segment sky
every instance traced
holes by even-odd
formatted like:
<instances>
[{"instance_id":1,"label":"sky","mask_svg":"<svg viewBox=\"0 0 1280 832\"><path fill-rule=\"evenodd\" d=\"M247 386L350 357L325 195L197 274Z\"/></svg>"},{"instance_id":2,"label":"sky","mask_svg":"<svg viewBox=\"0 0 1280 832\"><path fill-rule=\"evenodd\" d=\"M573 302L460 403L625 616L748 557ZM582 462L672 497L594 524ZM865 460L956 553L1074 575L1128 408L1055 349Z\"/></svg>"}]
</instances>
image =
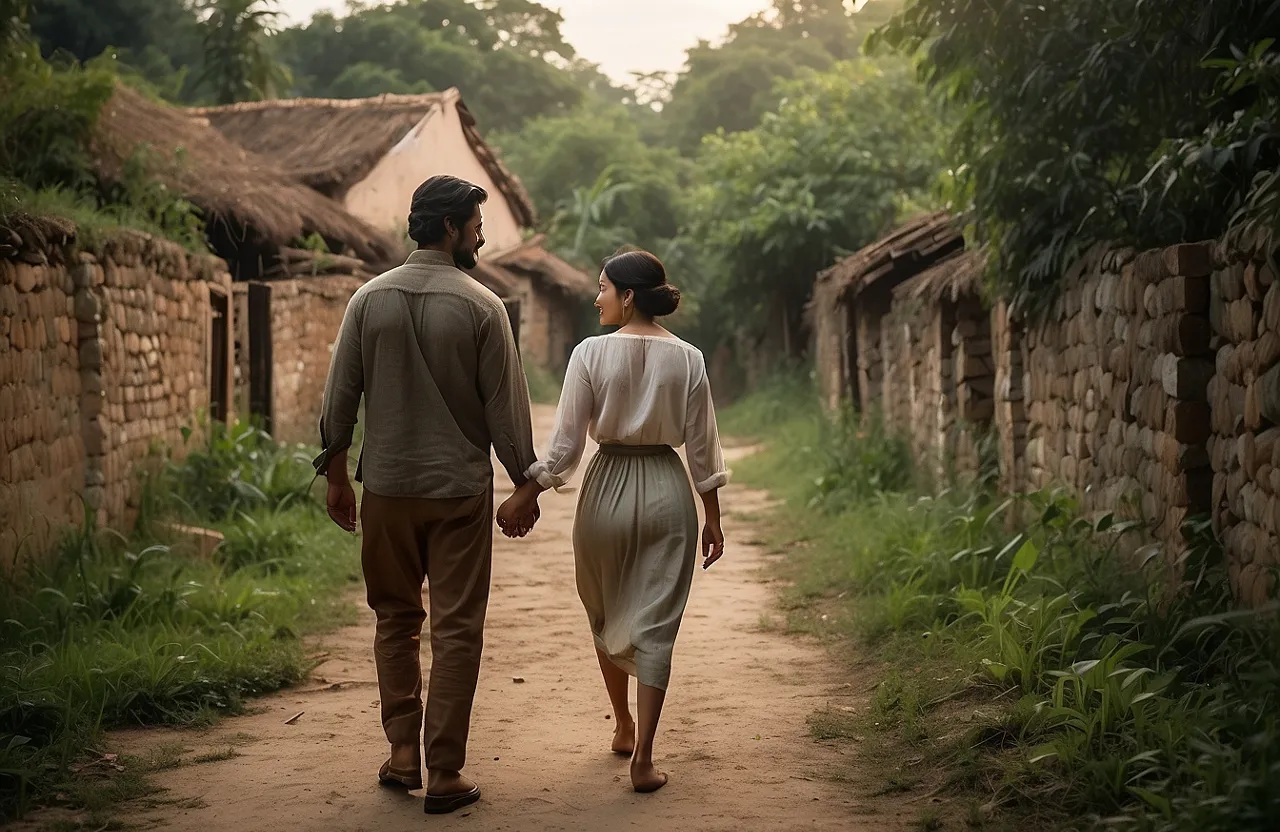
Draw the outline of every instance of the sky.
<instances>
[{"instance_id":1,"label":"sky","mask_svg":"<svg viewBox=\"0 0 1280 832\"><path fill-rule=\"evenodd\" d=\"M559 9L565 21L562 30L567 40L583 58L600 65L602 70L616 81L630 82L630 72L678 71L683 67L685 51L702 39L716 41L726 34L729 25L769 6L768 0L541 0L545 6ZM293 22L303 22L318 10L338 11L345 7L345 0L279 0L279 6Z\"/></svg>"}]
</instances>

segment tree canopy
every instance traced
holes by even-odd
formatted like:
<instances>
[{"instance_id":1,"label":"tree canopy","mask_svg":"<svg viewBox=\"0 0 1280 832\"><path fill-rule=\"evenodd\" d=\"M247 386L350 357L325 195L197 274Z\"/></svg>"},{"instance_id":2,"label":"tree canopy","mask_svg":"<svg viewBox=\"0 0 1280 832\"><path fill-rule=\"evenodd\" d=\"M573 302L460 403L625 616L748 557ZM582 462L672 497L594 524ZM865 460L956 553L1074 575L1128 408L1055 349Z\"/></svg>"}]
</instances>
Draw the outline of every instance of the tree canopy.
<instances>
[{"instance_id":1,"label":"tree canopy","mask_svg":"<svg viewBox=\"0 0 1280 832\"><path fill-rule=\"evenodd\" d=\"M740 323L756 328L771 316L789 333L793 353L804 350L802 311L817 273L839 257L872 242L906 213L921 207L942 166L941 121L904 63L839 62L827 73L810 73L779 88L783 103L751 131L707 137L699 161L699 185L688 198L689 236L722 266L707 289L717 297L717 307Z\"/></svg>"},{"instance_id":2,"label":"tree canopy","mask_svg":"<svg viewBox=\"0 0 1280 832\"><path fill-rule=\"evenodd\" d=\"M574 251L570 241L579 234L577 221L551 228L553 244L567 251L583 265L598 266L600 260L624 243L658 247L661 241L675 237L680 229L679 193L690 180L693 165L670 149L645 144L638 126L623 107L602 105L562 116L535 120L519 132L493 136L506 162L516 170L545 217L553 219L589 194L611 193L608 211L596 204L594 224L613 231L588 235L593 244L585 250ZM608 191L616 185L626 185L624 192ZM607 184L601 184L607 171Z\"/></svg>"},{"instance_id":3,"label":"tree canopy","mask_svg":"<svg viewBox=\"0 0 1280 832\"><path fill-rule=\"evenodd\" d=\"M1045 297L1067 265L1096 241L1115 241L1153 245L1220 235L1243 206L1265 204L1267 194L1251 192L1256 176L1277 166L1275 37L1280 34L1280 5L1271 0L1149 0L1137 4L1102 0L912 0L875 41L920 56L921 77L949 100L959 119L952 155L959 166L960 196L992 251L993 272L1001 289L1022 303Z\"/></svg>"},{"instance_id":4,"label":"tree canopy","mask_svg":"<svg viewBox=\"0 0 1280 832\"><path fill-rule=\"evenodd\" d=\"M862 42L875 27L887 21L899 4L898 0L874 0L856 11L842 0L775 0L768 9L731 26L723 44L702 41L688 52L686 65L673 84L663 115L669 141L686 153L695 153L703 137L722 129L729 133L749 129L759 124L764 114L774 109L780 100L779 83L809 69L828 69L837 61L857 57Z\"/></svg>"},{"instance_id":5,"label":"tree canopy","mask_svg":"<svg viewBox=\"0 0 1280 832\"><path fill-rule=\"evenodd\" d=\"M458 87L486 129L517 129L532 117L567 113L583 100L589 78L569 63L576 56L560 32L561 15L531 0L490 0L481 4L464 0L402 0L393 4L353 8L344 17L322 12L305 24L285 30L278 39L278 51L295 76L295 94L322 97L363 97L389 92L403 93L433 91Z\"/></svg>"}]
</instances>

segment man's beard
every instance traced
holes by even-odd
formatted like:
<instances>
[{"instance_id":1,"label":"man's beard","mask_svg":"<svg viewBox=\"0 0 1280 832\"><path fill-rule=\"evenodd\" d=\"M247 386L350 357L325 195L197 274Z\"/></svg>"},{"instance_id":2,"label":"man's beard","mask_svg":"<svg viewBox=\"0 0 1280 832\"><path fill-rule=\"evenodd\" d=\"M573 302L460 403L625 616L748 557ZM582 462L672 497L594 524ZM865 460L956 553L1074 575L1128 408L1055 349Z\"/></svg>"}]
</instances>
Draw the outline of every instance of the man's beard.
<instances>
[{"instance_id":1,"label":"man's beard","mask_svg":"<svg viewBox=\"0 0 1280 832\"><path fill-rule=\"evenodd\" d=\"M478 248L473 248L469 250L458 247L453 251L453 258L456 266L462 269L472 269L476 267L478 263Z\"/></svg>"}]
</instances>

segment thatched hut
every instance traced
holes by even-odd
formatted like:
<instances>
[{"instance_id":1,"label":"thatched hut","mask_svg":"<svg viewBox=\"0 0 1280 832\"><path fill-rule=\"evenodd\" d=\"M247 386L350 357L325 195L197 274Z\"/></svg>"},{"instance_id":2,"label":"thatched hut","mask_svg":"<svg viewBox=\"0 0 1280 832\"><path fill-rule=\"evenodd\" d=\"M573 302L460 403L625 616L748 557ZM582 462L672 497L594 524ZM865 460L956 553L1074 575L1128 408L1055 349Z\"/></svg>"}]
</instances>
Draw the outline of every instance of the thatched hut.
<instances>
[{"instance_id":1,"label":"thatched hut","mask_svg":"<svg viewBox=\"0 0 1280 832\"><path fill-rule=\"evenodd\" d=\"M522 243L521 229L532 227L536 221L535 207L520 181L507 169L480 136L475 121L456 88L444 92L419 95L387 95L364 99L281 99L191 110L193 114L204 117L230 141L265 157L300 182L343 204L351 213L388 232L403 235L413 186L434 174L448 173L473 181L501 199L492 199L485 207L485 230L491 250L500 252Z\"/></svg>"},{"instance_id":2,"label":"thatched hut","mask_svg":"<svg viewBox=\"0 0 1280 832\"><path fill-rule=\"evenodd\" d=\"M565 366L577 338L584 298L594 296L597 290L595 280L544 249L541 245L544 239L540 234L517 247L494 256L482 258L481 266L487 273L500 275L501 292L497 286L489 287L506 300L513 313L523 356L539 366L559 370Z\"/></svg>"},{"instance_id":3,"label":"thatched hut","mask_svg":"<svg viewBox=\"0 0 1280 832\"><path fill-rule=\"evenodd\" d=\"M963 236L949 215L939 212L914 219L818 275L808 312L814 337L814 355L824 404L833 408L845 397L861 410L876 405L881 397L882 363L879 351L881 321L890 310L893 290L904 281L964 247Z\"/></svg>"},{"instance_id":4,"label":"thatched hut","mask_svg":"<svg viewBox=\"0 0 1280 832\"><path fill-rule=\"evenodd\" d=\"M463 177L487 189L491 197L484 207L486 244L480 265L472 274L507 302L525 356L533 363L553 369L561 368L580 333L577 324L586 301L595 295L595 280L541 247L542 237L527 238L536 220L534 206L523 186L484 141L456 88L444 92L420 95L389 95L357 100L313 99L274 100L192 110L232 141L267 158L302 183L340 202L350 213L379 228L403 234L413 186L433 175L448 173Z\"/></svg>"},{"instance_id":5,"label":"thatched hut","mask_svg":"<svg viewBox=\"0 0 1280 832\"><path fill-rule=\"evenodd\" d=\"M325 242L330 258L353 270L363 264L372 272L400 259L404 249L394 238L344 210L341 204L298 182L271 161L228 141L205 120L152 100L121 84L100 115L92 147L100 177L107 183L128 184L129 177L143 175L197 206L206 222L206 234L214 252L226 260L235 280L256 279L282 263L281 251L298 251L302 241L317 234Z\"/></svg>"},{"instance_id":6,"label":"thatched hut","mask_svg":"<svg viewBox=\"0 0 1280 832\"><path fill-rule=\"evenodd\" d=\"M824 400L831 407L846 399L862 412L880 411L888 424L900 426L920 459L960 458L972 469L979 439L991 423L995 409L996 369L992 350L991 317L983 297L982 280L987 258L981 251L966 250L963 234L951 216L940 213L914 219L820 275L809 312L818 338L815 353Z\"/></svg>"}]
</instances>

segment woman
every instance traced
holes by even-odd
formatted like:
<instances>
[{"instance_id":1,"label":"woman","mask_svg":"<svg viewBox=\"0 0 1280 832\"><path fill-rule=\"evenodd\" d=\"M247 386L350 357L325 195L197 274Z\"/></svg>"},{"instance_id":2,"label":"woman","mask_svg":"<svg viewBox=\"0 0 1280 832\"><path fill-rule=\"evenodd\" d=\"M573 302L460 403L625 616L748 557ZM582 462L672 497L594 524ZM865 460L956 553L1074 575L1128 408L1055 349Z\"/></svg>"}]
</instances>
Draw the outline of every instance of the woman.
<instances>
[{"instance_id":1,"label":"woman","mask_svg":"<svg viewBox=\"0 0 1280 832\"><path fill-rule=\"evenodd\" d=\"M664 265L653 254L634 250L605 262L596 303L602 324L621 327L613 334L589 338L575 348L568 366L554 433L546 457L529 468L528 481L499 509L498 524L508 536L523 536L540 492L565 485L581 459L588 431L601 447L585 474L573 535L578 591L588 615L601 670L616 719L612 750L631 757L631 779L636 792L654 792L668 781L653 765L653 744L669 678L672 648L688 598L698 548L697 514L688 477L674 449L684 444L692 478L706 511L702 539L703 569L710 567L724 552L717 490L728 482L702 353L654 321L677 310L681 292L667 281ZM638 730L628 705L628 674L638 677Z\"/></svg>"}]
</instances>

